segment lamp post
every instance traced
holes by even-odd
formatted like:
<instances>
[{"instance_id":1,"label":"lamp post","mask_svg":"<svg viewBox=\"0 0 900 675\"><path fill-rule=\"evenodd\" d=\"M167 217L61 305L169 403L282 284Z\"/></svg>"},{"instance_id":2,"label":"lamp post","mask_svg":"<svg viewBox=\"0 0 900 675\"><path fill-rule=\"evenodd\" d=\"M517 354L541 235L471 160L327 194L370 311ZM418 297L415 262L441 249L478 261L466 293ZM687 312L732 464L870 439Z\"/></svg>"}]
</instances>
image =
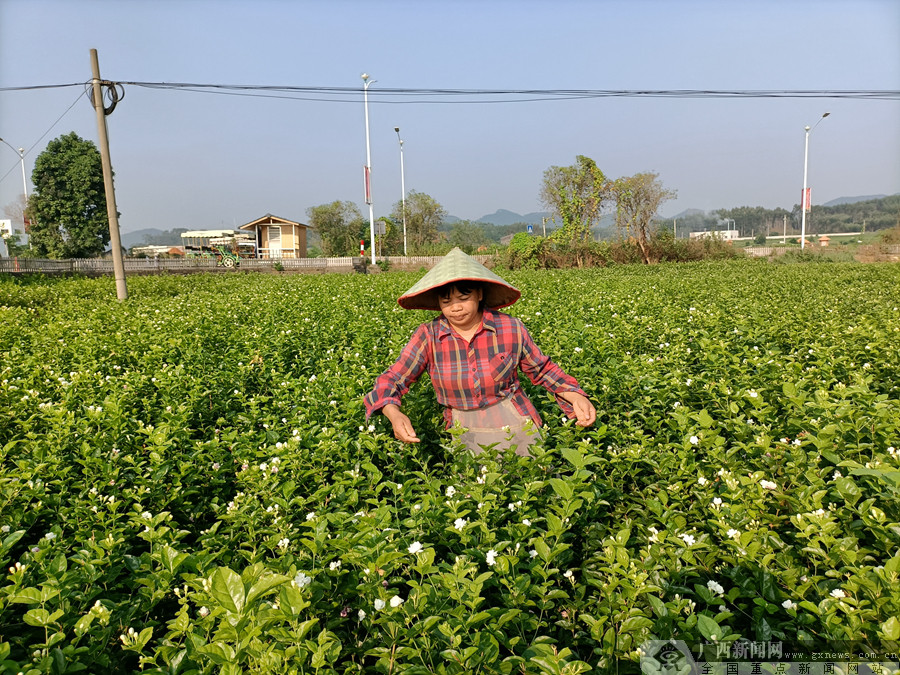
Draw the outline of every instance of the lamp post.
<instances>
[{"instance_id":1,"label":"lamp post","mask_svg":"<svg viewBox=\"0 0 900 675\"><path fill-rule=\"evenodd\" d=\"M23 185L23 192L27 201L27 184L25 168L24 161L24 148L20 148L16 149L5 140L0 137L0 142L2 142L19 155L20 159L22 175Z\"/></svg>"},{"instance_id":2,"label":"lamp post","mask_svg":"<svg viewBox=\"0 0 900 675\"><path fill-rule=\"evenodd\" d=\"M394 128L398 136L400 152L401 182L401 189L402 195L401 200L402 210L403 230L404 256L407 257L407 230L405 208L405 176L403 150L403 141L400 135L400 130L398 126Z\"/></svg>"},{"instance_id":3,"label":"lamp post","mask_svg":"<svg viewBox=\"0 0 900 675\"><path fill-rule=\"evenodd\" d=\"M371 256L372 265L376 264L374 214L371 193L371 168L369 127L368 104L368 99L367 95L368 87L373 81L367 73L361 74L364 84L364 98L365 114L366 136L366 155L365 178L365 194L366 202L369 206L370 228Z\"/></svg>"},{"instance_id":4,"label":"lamp post","mask_svg":"<svg viewBox=\"0 0 900 675\"><path fill-rule=\"evenodd\" d=\"M23 211L22 215L23 219L23 234L27 235L26 229L26 222L25 209L27 206L28 195L26 174L24 160L24 155L25 153L24 148L20 148L16 149L5 140L0 137L0 142L2 142L19 155L20 160L23 184L23 193L25 202L23 206Z\"/></svg>"},{"instance_id":5,"label":"lamp post","mask_svg":"<svg viewBox=\"0 0 900 675\"><path fill-rule=\"evenodd\" d=\"M812 128L812 130L808 124L805 128L804 172L803 183L803 188L801 200L801 250L805 248L806 220L806 212L808 208L811 208L811 204L808 198L807 178L808 174L808 149L810 132L826 117L830 115L830 112L825 112Z\"/></svg>"}]
</instances>

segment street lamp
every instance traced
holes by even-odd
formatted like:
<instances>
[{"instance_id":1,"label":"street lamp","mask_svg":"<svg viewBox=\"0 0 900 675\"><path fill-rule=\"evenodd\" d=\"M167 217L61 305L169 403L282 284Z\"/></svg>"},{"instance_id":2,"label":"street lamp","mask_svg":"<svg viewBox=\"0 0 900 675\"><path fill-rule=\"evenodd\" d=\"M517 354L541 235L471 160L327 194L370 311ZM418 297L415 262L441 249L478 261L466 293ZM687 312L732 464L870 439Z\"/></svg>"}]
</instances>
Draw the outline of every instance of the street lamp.
<instances>
[{"instance_id":1,"label":"street lamp","mask_svg":"<svg viewBox=\"0 0 900 675\"><path fill-rule=\"evenodd\" d=\"M27 183L24 160L25 149L20 147L21 148L16 149L5 140L0 137L0 142L2 142L19 155L22 173L24 200L23 211L22 215L23 223L23 235L27 237L25 209L27 208L28 193L27 188ZM11 230L10 235L15 234Z\"/></svg>"},{"instance_id":2,"label":"street lamp","mask_svg":"<svg viewBox=\"0 0 900 675\"><path fill-rule=\"evenodd\" d=\"M369 80L370 76L366 73L361 74L364 84L364 94L366 137L366 155L365 178L365 199L369 207L370 225L371 256L372 264L376 264L374 214L371 193L371 168L369 127L368 104L368 99L367 95L368 87L375 80Z\"/></svg>"},{"instance_id":3,"label":"street lamp","mask_svg":"<svg viewBox=\"0 0 900 675\"><path fill-rule=\"evenodd\" d=\"M23 183L23 191L27 202L27 184L24 160L24 148L18 148L18 150L11 145L6 141L0 137L0 142L2 142L19 155L21 164L22 177Z\"/></svg>"},{"instance_id":4,"label":"street lamp","mask_svg":"<svg viewBox=\"0 0 900 675\"><path fill-rule=\"evenodd\" d=\"M403 145L403 141L400 135L400 130L398 126L394 128L398 136L400 151L401 183L402 199L401 198L402 209L403 231L404 255L406 258L407 254L407 232L405 208L405 175L404 168Z\"/></svg>"},{"instance_id":5,"label":"street lamp","mask_svg":"<svg viewBox=\"0 0 900 675\"><path fill-rule=\"evenodd\" d=\"M811 207L811 201L808 197L807 179L808 159L808 149L810 132L826 117L830 115L830 112L825 112L812 128L812 130L808 124L805 128L804 174L803 183L803 189L801 201L801 250L805 248L806 220L806 210Z\"/></svg>"}]
</instances>

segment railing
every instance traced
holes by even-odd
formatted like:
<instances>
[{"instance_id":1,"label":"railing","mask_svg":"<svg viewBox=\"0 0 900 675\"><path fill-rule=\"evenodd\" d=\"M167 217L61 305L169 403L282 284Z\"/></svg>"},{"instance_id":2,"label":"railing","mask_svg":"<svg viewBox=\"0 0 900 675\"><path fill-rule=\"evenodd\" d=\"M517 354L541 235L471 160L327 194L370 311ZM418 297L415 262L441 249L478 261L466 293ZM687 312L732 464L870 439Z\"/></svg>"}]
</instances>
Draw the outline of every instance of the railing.
<instances>
[{"instance_id":1,"label":"railing","mask_svg":"<svg viewBox=\"0 0 900 675\"><path fill-rule=\"evenodd\" d=\"M51 260L45 259L12 257L0 259L0 273L29 273L52 274L79 273L92 275L101 274L114 274L113 259L100 258ZM232 271L218 265L215 257L190 257L186 258L125 258L122 263L126 272L150 274L170 271L175 272ZM336 270L349 271L357 257L318 258L267 258L261 259L241 258L238 267L230 269L257 270L281 269L288 270ZM377 260L388 260L391 265L431 267L440 260L441 256L391 256ZM493 257L489 255L472 256L481 263L488 263Z\"/></svg>"}]
</instances>

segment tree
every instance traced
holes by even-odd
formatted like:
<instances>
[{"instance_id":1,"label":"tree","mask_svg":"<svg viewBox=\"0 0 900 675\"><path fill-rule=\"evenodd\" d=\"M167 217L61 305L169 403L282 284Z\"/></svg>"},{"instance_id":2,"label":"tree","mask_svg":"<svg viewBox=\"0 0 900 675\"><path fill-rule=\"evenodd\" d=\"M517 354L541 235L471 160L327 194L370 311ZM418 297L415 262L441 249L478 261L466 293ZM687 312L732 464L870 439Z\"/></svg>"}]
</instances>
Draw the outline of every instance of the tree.
<instances>
[{"instance_id":1,"label":"tree","mask_svg":"<svg viewBox=\"0 0 900 675\"><path fill-rule=\"evenodd\" d=\"M37 157L32 175L34 191L29 199L28 212L31 219L30 242L35 255L53 258L92 257L102 253L110 240L108 217L100 153L93 142L82 139L72 131L48 143L47 148Z\"/></svg>"},{"instance_id":2,"label":"tree","mask_svg":"<svg viewBox=\"0 0 900 675\"><path fill-rule=\"evenodd\" d=\"M676 192L664 189L656 173L638 173L631 177L625 177L615 180L613 188L616 201L616 226L630 234L635 240L641 252L644 264L651 263L649 243L652 220L662 203L676 196Z\"/></svg>"},{"instance_id":3,"label":"tree","mask_svg":"<svg viewBox=\"0 0 900 675\"><path fill-rule=\"evenodd\" d=\"M308 208L307 213L310 226L320 234L323 254L327 256L342 256L355 255L358 251L359 241L364 238L366 224L362 217L358 208L354 203L347 201L334 201L334 202Z\"/></svg>"},{"instance_id":4,"label":"tree","mask_svg":"<svg viewBox=\"0 0 900 675\"><path fill-rule=\"evenodd\" d=\"M575 165L564 167L552 166L544 172L543 182L540 196L542 204L563 222L561 228L554 233L553 237L558 240L570 243L591 240L591 228L600 221L603 207L609 203L612 197L611 184L593 160L585 156L577 155Z\"/></svg>"},{"instance_id":5,"label":"tree","mask_svg":"<svg viewBox=\"0 0 900 675\"><path fill-rule=\"evenodd\" d=\"M409 252L413 254L424 252L428 246L438 241L438 227L448 215L444 207L433 198L427 194L414 191L410 191L406 198L407 243ZM398 201L394 206L391 216L393 222L402 224L402 201Z\"/></svg>"},{"instance_id":6,"label":"tree","mask_svg":"<svg viewBox=\"0 0 900 675\"><path fill-rule=\"evenodd\" d=\"M479 247L484 246L490 243L485 231L485 225L466 220L463 220L456 223L454 223L449 233L449 242L452 246L460 248L466 253L471 255L476 252Z\"/></svg>"}]
</instances>

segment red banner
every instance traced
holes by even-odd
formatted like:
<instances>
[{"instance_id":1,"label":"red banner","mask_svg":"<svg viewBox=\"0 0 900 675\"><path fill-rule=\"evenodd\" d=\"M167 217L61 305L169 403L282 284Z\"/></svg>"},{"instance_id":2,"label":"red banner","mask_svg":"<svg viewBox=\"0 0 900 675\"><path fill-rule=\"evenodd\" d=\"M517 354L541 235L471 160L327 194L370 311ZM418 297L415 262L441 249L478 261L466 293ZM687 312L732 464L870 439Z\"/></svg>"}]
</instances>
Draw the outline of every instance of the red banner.
<instances>
[{"instance_id":1,"label":"red banner","mask_svg":"<svg viewBox=\"0 0 900 675\"><path fill-rule=\"evenodd\" d=\"M370 173L370 169L368 166L364 166L364 172L365 194L365 204L371 204L371 196Z\"/></svg>"},{"instance_id":2,"label":"red banner","mask_svg":"<svg viewBox=\"0 0 900 675\"><path fill-rule=\"evenodd\" d=\"M801 208L809 213L811 210L811 187L807 187L803 193L802 191L801 202Z\"/></svg>"}]
</instances>

